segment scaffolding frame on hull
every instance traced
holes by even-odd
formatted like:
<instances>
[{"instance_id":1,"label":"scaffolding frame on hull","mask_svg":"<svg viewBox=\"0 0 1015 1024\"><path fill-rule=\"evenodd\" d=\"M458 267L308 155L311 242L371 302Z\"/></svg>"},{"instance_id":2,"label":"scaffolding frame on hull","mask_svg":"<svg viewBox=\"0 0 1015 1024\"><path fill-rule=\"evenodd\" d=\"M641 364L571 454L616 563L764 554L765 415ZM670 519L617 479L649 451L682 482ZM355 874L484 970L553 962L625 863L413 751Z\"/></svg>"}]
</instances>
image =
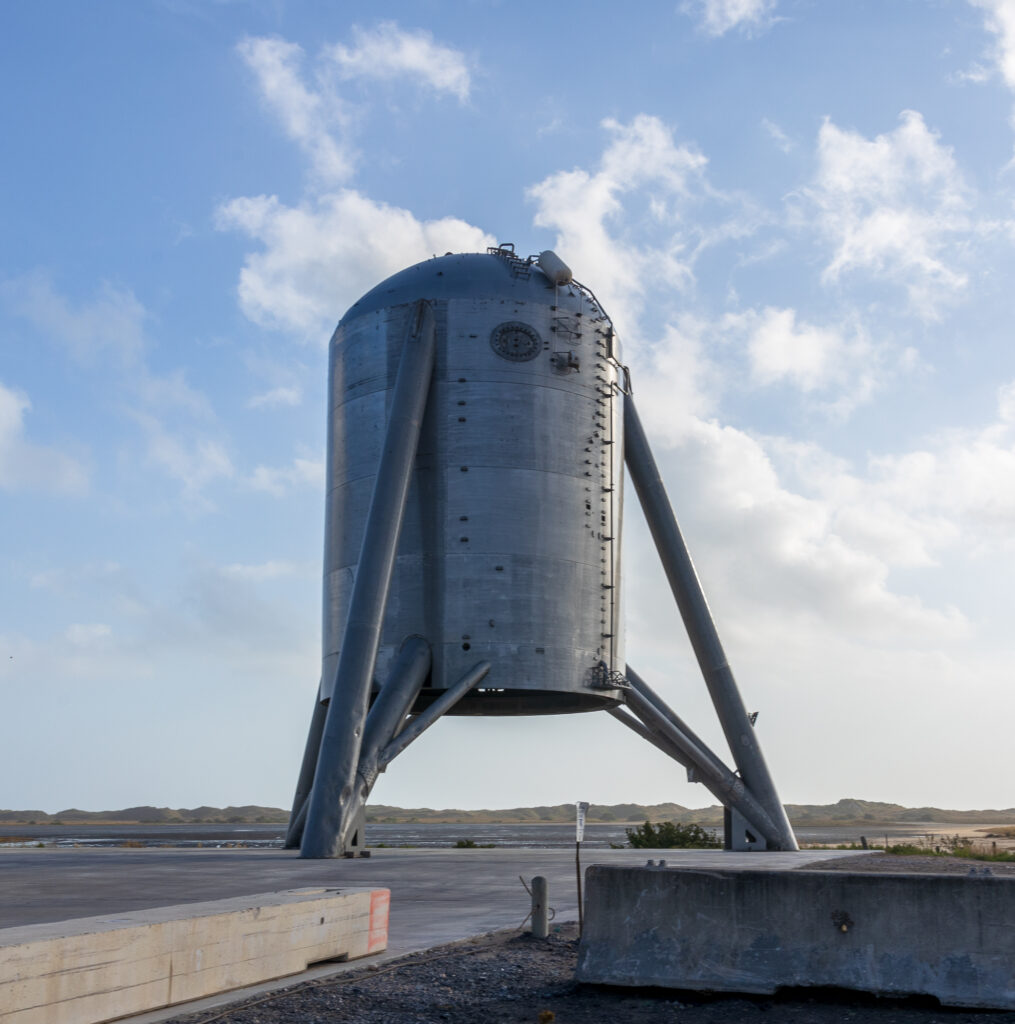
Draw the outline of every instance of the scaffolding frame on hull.
<instances>
[{"instance_id":1,"label":"scaffolding frame on hull","mask_svg":"<svg viewBox=\"0 0 1015 1024\"><path fill-rule=\"evenodd\" d=\"M422 711L412 712L433 664L432 637L406 635L377 695L371 700L382 629L409 490L434 370L437 328L431 302L417 300L405 331L380 455L330 699L324 699L324 679L315 703L285 844L307 859L351 856L361 849L365 804L380 772L401 752L490 674L490 661L478 661ZM621 391L624 428L623 457L736 767L728 767L629 665L623 680L611 680L621 698L606 711L685 768L690 781L702 782L725 808L725 846L735 849L797 850L797 843L732 672L627 384Z\"/></svg>"}]
</instances>

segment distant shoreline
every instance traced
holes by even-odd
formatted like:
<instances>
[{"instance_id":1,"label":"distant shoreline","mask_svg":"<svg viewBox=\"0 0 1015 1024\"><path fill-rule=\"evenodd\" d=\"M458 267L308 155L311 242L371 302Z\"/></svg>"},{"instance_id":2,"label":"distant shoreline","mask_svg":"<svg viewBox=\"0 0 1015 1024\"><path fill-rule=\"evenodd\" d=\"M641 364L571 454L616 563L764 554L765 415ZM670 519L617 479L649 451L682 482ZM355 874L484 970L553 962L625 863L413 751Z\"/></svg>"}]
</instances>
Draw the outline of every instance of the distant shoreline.
<instances>
[{"instance_id":1,"label":"distant shoreline","mask_svg":"<svg viewBox=\"0 0 1015 1024\"><path fill-rule=\"evenodd\" d=\"M0 825L84 826L206 824L286 825L290 814L286 809L249 805L235 807L179 809L139 806L117 811L86 811L73 807L53 814L37 810L0 810ZM1015 824L1015 808L961 811L931 807L910 808L890 803L845 799L829 805L786 805L788 817L795 827L851 826L875 830L880 823L995 825ZM367 807L367 822L375 824L416 824L467 825L471 824L556 825L573 821L575 812L573 803L538 807L478 810L410 808L376 805ZM633 804L590 805L587 820L591 823L621 825L639 824L645 821L673 820L712 826L722 825L723 808L717 805L704 808L689 808L673 803L646 805Z\"/></svg>"}]
</instances>

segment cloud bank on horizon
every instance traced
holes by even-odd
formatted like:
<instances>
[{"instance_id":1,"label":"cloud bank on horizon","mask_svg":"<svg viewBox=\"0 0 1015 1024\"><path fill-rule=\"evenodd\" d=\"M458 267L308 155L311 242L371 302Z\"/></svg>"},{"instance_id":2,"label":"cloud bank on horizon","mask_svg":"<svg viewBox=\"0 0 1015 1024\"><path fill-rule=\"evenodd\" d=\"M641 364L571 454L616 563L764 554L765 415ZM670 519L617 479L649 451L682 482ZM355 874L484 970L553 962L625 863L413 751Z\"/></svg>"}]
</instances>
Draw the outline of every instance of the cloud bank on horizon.
<instances>
[{"instance_id":1,"label":"cloud bank on horizon","mask_svg":"<svg viewBox=\"0 0 1015 1024\"><path fill-rule=\"evenodd\" d=\"M871 0L817 6L793 0L702 0L644 6L634 18L595 3L579 23L557 10L535 36L497 5L432 4L425 24L413 5L383 0L358 20L298 2L284 7L160 5L117 13L104 31L73 10L54 27L45 6L17 11L0 72L23 101L0 116L14 149L0 294L0 506L4 509L0 684L11 735L1 756L4 807L289 803L318 675L326 340L344 309L385 276L431 255L513 241L523 253L553 247L605 303L620 331L642 413L725 643L784 800L817 803L852 796L934 806L1012 806L1007 770L1015 591L1015 366L1009 281L1015 268L1015 0L959 0L885 8ZM375 798L404 806L517 806L570 800L711 803L674 765L602 715L552 720L444 721L390 769ZM630 660L708 740L725 748L633 496L629 495L625 561Z\"/></svg>"}]
</instances>

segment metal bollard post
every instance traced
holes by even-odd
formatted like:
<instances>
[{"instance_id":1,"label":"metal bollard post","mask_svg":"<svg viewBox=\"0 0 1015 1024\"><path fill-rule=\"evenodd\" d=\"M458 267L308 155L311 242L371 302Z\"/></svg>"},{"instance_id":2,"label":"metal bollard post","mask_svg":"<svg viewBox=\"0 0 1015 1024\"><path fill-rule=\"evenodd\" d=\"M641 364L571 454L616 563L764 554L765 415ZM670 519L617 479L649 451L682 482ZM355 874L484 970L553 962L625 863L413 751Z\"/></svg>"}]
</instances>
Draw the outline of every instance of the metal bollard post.
<instances>
[{"instance_id":1,"label":"metal bollard post","mask_svg":"<svg viewBox=\"0 0 1015 1024\"><path fill-rule=\"evenodd\" d=\"M547 879L542 876L536 876L532 879L531 892L532 902L531 907L532 935L536 938L547 938L549 918L548 911L548 886Z\"/></svg>"}]
</instances>

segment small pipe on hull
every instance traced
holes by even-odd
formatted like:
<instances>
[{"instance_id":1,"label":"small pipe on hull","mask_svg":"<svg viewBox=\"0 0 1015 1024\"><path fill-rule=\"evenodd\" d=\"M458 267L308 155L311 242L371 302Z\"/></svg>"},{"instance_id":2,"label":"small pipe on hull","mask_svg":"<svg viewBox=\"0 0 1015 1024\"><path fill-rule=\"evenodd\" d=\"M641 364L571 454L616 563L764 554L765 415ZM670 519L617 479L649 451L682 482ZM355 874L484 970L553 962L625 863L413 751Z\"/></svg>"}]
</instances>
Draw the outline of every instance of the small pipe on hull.
<instances>
[{"instance_id":1,"label":"small pipe on hull","mask_svg":"<svg viewBox=\"0 0 1015 1024\"><path fill-rule=\"evenodd\" d=\"M303 858L334 858L343 852L355 807L356 778L386 603L435 360L435 317L430 303L419 300L407 328L394 387L384 445L375 481L350 602L332 698L328 709L300 853Z\"/></svg>"},{"instance_id":2,"label":"small pipe on hull","mask_svg":"<svg viewBox=\"0 0 1015 1024\"><path fill-rule=\"evenodd\" d=\"M681 534L632 398L626 395L624 402L625 460L678 607L733 757L743 779L776 826L774 834L769 837L775 849L798 850L793 831L777 792L721 644L697 575Z\"/></svg>"}]
</instances>

